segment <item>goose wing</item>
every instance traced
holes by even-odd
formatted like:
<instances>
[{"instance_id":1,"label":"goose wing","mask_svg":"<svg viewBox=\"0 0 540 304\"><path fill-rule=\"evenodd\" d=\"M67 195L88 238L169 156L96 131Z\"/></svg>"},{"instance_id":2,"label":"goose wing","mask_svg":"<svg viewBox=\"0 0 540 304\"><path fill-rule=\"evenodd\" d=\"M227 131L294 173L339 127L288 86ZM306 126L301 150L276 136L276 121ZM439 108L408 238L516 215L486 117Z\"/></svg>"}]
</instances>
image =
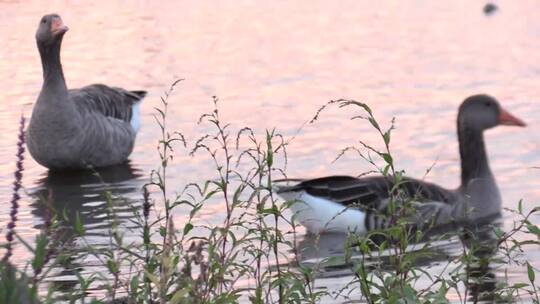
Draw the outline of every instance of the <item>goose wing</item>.
<instances>
[{"instance_id":1,"label":"goose wing","mask_svg":"<svg viewBox=\"0 0 540 304\"><path fill-rule=\"evenodd\" d=\"M387 177L379 176L359 178L348 176L329 176L314 179L302 180L295 185L282 187L278 188L278 193L304 191L311 195L327 199L345 206L357 205L365 208L381 210L385 202L390 197L389 192L394 185L394 181L392 177ZM434 184L411 178L404 178L399 187L406 198L410 198L420 203L435 202L446 204L451 204L457 198L454 192L443 188Z\"/></svg>"},{"instance_id":2,"label":"goose wing","mask_svg":"<svg viewBox=\"0 0 540 304\"><path fill-rule=\"evenodd\" d=\"M104 116L118 119L126 122L130 122L134 114L134 109L132 108L146 96L146 91L129 91L121 88L111 87L101 84L94 84L78 89L73 89L68 91L69 100L76 104L78 111L85 113L100 114Z\"/></svg>"},{"instance_id":3,"label":"goose wing","mask_svg":"<svg viewBox=\"0 0 540 304\"><path fill-rule=\"evenodd\" d=\"M388 206L390 193L395 183L392 177L379 176L359 178L348 176L330 176L307 180L287 180L299 182L295 185L278 187L277 192L285 197L288 193L305 192L310 195L326 199L342 205L346 208L355 208L365 211L365 228L369 230L387 227L392 224L388 221ZM458 200L458 196L454 191L448 190L434 184L411 178L404 178L399 186L400 196L403 200L411 199L416 211L410 219L419 226L433 224L447 223L452 217L451 213Z\"/></svg>"},{"instance_id":4,"label":"goose wing","mask_svg":"<svg viewBox=\"0 0 540 304\"><path fill-rule=\"evenodd\" d=\"M147 93L143 91L128 91L120 88L110 87L99 84L95 84L78 89L68 91L68 96L80 115L78 122L82 131L81 135L72 139L74 146L78 147L79 155L77 156L83 163L98 167L121 163L126 160L132 151L138 128L138 103Z\"/></svg>"}]
</instances>

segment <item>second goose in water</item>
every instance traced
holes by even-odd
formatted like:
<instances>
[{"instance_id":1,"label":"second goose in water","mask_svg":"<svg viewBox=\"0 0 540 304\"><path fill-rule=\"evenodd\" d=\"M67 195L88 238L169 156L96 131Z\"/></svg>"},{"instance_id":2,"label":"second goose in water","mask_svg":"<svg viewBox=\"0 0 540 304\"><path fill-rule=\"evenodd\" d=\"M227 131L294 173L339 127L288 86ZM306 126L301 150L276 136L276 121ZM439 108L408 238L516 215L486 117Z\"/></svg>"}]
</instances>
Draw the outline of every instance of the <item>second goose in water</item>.
<instances>
[{"instance_id":1,"label":"second goose in water","mask_svg":"<svg viewBox=\"0 0 540 304\"><path fill-rule=\"evenodd\" d=\"M504 110L494 98L486 95L475 95L466 99L460 106L457 121L457 128L461 161L461 185L456 189L450 190L434 184L411 178L404 178L403 183L400 187L406 197L412 200L416 213L410 217L416 228L428 225L440 226L456 222L477 222L498 216L501 209L501 197L494 177L490 169L483 136L484 130L500 125L526 126L524 122ZM387 227L390 223L379 215L388 213L389 191L393 185L393 178L380 176L360 178L345 176L330 176L313 179L303 180L291 186L292 180L282 180L290 185L277 187L278 194L288 201L296 201L291 208L298 220L310 233L329 232L355 232L363 235L371 230Z\"/></svg>"}]
</instances>

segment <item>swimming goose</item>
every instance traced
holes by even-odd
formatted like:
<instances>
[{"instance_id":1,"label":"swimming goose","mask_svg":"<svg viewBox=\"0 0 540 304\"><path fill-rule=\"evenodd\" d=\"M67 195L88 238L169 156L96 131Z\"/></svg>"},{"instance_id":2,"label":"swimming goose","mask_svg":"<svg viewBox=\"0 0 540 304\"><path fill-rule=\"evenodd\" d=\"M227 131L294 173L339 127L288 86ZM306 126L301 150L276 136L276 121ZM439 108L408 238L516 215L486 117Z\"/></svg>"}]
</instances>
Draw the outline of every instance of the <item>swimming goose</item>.
<instances>
[{"instance_id":1,"label":"swimming goose","mask_svg":"<svg viewBox=\"0 0 540 304\"><path fill-rule=\"evenodd\" d=\"M486 95L475 95L466 99L459 108L457 127L461 160L461 185L453 191L421 180L404 177L400 197L411 201L416 212L408 218L417 228L440 226L452 223L478 222L500 216L501 204L501 197L494 177L490 169L483 137L484 130L500 125L526 126L524 122L503 109L495 99ZM388 213L389 192L395 181L392 177L375 176L360 178L345 176L329 176L307 180L287 179L278 181L277 192L284 199L292 202L291 209L300 223L307 228L308 233L333 232L352 232L363 234L375 229L385 228L391 225L387 217L380 215ZM288 183L280 186L279 181Z\"/></svg>"},{"instance_id":2,"label":"swimming goose","mask_svg":"<svg viewBox=\"0 0 540 304\"><path fill-rule=\"evenodd\" d=\"M38 163L50 169L78 169L90 167L101 167L118 164L125 162L132 151L139 126L139 104L146 95L146 91L130 91L101 84L94 84L78 89L67 89L60 60L60 50L63 37L68 28L57 14L42 16L36 34L37 45L41 58L43 73L43 86L33 110L27 134L27 145L30 153Z\"/></svg>"}]
</instances>

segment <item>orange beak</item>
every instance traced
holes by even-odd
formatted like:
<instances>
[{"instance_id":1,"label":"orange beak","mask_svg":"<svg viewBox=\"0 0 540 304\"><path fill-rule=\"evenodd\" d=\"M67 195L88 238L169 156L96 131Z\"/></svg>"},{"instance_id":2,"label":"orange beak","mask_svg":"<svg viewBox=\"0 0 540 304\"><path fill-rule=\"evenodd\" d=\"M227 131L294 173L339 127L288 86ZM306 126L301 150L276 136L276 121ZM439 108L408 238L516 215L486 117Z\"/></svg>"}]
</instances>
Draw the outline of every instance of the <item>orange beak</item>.
<instances>
[{"instance_id":1,"label":"orange beak","mask_svg":"<svg viewBox=\"0 0 540 304\"><path fill-rule=\"evenodd\" d=\"M525 127L526 125L527 124L520 119L514 116L507 111L501 108L500 115L499 113L498 120L499 124L504 125L516 126Z\"/></svg>"},{"instance_id":2,"label":"orange beak","mask_svg":"<svg viewBox=\"0 0 540 304\"><path fill-rule=\"evenodd\" d=\"M56 36L57 35L62 34L68 31L69 29L63 22L61 18L58 17L53 19L51 27L51 33Z\"/></svg>"}]
</instances>

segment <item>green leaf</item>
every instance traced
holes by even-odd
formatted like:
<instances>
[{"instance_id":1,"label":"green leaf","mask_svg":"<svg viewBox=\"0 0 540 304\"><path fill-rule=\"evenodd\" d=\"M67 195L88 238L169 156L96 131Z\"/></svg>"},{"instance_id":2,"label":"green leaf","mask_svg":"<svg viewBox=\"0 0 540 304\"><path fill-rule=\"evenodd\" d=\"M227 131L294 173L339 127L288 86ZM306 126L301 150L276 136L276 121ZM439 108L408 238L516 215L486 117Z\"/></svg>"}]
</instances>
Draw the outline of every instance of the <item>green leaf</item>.
<instances>
[{"instance_id":1,"label":"green leaf","mask_svg":"<svg viewBox=\"0 0 540 304\"><path fill-rule=\"evenodd\" d=\"M378 129L379 130L380 128L377 122L374 118L370 117L369 116L368 120L374 128Z\"/></svg>"},{"instance_id":2,"label":"green leaf","mask_svg":"<svg viewBox=\"0 0 540 304\"><path fill-rule=\"evenodd\" d=\"M34 258L32 262L32 267L35 272L37 269L41 269L44 265L48 240L46 234L42 233L36 237L36 242L35 240L36 246L34 256Z\"/></svg>"},{"instance_id":3,"label":"green leaf","mask_svg":"<svg viewBox=\"0 0 540 304\"><path fill-rule=\"evenodd\" d=\"M272 137L268 131L267 132L267 160L266 160L268 168L271 168L273 165L273 154L272 141Z\"/></svg>"},{"instance_id":4,"label":"green leaf","mask_svg":"<svg viewBox=\"0 0 540 304\"><path fill-rule=\"evenodd\" d=\"M509 287L515 289L519 289L529 286L529 284L523 283L517 283Z\"/></svg>"},{"instance_id":5,"label":"green leaf","mask_svg":"<svg viewBox=\"0 0 540 304\"><path fill-rule=\"evenodd\" d=\"M383 138L386 145L388 146L390 142L390 130L389 130L383 134Z\"/></svg>"},{"instance_id":6,"label":"green leaf","mask_svg":"<svg viewBox=\"0 0 540 304\"><path fill-rule=\"evenodd\" d=\"M527 264L527 269L528 277L531 283L534 283L535 279L535 275L534 268L528 263L530 262L525 263Z\"/></svg>"},{"instance_id":7,"label":"green leaf","mask_svg":"<svg viewBox=\"0 0 540 304\"><path fill-rule=\"evenodd\" d=\"M355 103L358 104L360 106L371 116L373 115L372 112L372 111L368 105L364 103Z\"/></svg>"},{"instance_id":8,"label":"green leaf","mask_svg":"<svg viewBox=\"0 0 540 304\"><path fill-rule=\"evenodd\" d=\"M167 233L167 229L163 226L159 227L159 233L161 237L165 237Z\"/></svg>"},{"instance_id":9,"label":"green leaf","mask_svg":"<svg viewBox=\"0 0 540 304\"><path fill-rule=\"evenodd\" d=\"M80 214L81 213L77 212L75 221L74 228L77 234L78 234L81 236L85 234L85 229L81 219Z\"/></svg>"},{"instance_id":10,"label":"green leaf","mask_svg":"<svg viewBox=\"0 0 540 304\"><path fill-rule=\"evenodd\" d=\"M62 218L67 222L71 221L69 219L69 217L67 213L67 209L63 208L62 211Z\"/></svg>"},{"instance_id":11,"label":"green leaf","mask_svg":"<svg viewBox=\"0 0 540 304\"><path fill-rule=\"evenodd\" d=\"M381 153L381 155L385 161L388 165L392 165L393 163L393 159L391 155L387 153Z\"/></svg>"},{"instance_id":12,"label":"green leaf","mask_svg":"<svg viewBox=\"0 0 540 304\"><path fill-rule=\"evenodd\" d=\"M136 294L138 289L139 282L138 280L138 276L134 276L131 280L130 283L130 293L132 294Z\"/></svg>"},{"instance_id":13,"label":"green leaf","mask_svg":"<svg viewBox=\"0 0 540 304\"><path fill-rule=\"evenodd\" d=\"M113 260L110 259L106 261L106 265L108 269L111 274L115 274L119 272L118 264Z\"/></svg>"},{"instance_id":14,"label":"green leaf","mask_svg":"<svg viewBox=\"0 0 540 304\"><path fill-rule=\"evenodd\" d=\"M416 294L416 292L410 285L406 285L403 287L403 291L405 298L406 302L404 303L419 303L419 300Z\"/></svg>"},{"instance_id":15,"label":"green leaf","mask_svg":"<svg viewBox=\"0 0 540 304\"><path fill-rule=\"evenodd\" d=\"M390 168L390 165L386 165L383 170L382 174L384 175L382 176L387 176Z\"/></svg>"},{"instance_id":16,"label":"green leaf","mask_svg":"<svg viewBox=\"0 0 540 304\"><path fill-rule=\"evenodd\" d=\"M540 228L538 226L531 224L530 224L526 226L528 231L531 233L536 234L538 236L540 236Z\"/></svg>"},{"instance_id":17,"label":"green leaf","mask_svg":"<svg viewBox=\"0 0 540 304\"><path fill-rule=\"evenodd\" d=\"M193 225L191 223L187 223L184 227L183 234L186 235L193 229Z\"/></svg>"}]
</instances>

